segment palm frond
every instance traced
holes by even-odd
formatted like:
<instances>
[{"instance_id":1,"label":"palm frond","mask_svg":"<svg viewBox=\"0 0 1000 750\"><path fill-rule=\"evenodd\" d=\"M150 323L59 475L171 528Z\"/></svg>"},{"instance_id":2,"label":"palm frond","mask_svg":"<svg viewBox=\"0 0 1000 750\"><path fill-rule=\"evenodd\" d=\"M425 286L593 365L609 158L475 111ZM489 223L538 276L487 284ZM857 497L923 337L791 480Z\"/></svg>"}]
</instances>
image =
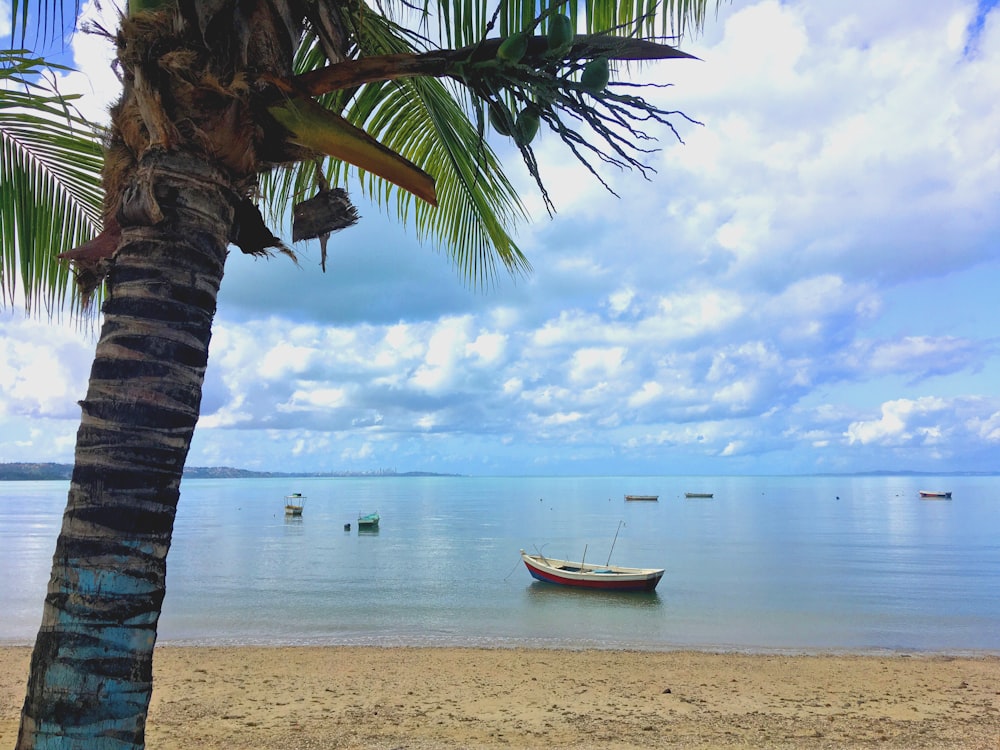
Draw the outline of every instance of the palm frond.
<instances>
[{"instance_id":1,"label":"palm frond","mask_svg":"<svg viewBox=\"0 0 1000 750\"><path fill-rule=\"evenodd\" d=\"M531 266L512 238L513 229L526 219L526 213L499 162L451 88L434 78L416 78L398 82L370 84L355 90L337 91L320 99L324 106L337 112L394 151L410 160L435 178L439 206L435 209L376 176L335 161L329 165L331 183L344 185L355 172L365 192L383 208L393 206L399 219L414 226L420 239L432 243L449 254L468 283L484 288L495 278L499 263L514 275L528 271ZM370 9L356 19L354 31L359 53L366 56L418 51L421 37ZM264 189L272 206L284 204L292 195L303 199L315 185L315 165L305 164L270 177ZM301 71L328 64L317 44L310 44L299 50L297 69Z\"/></svg>"},{"instance_id":2,"label":"palm frond","mask_svg":"<svg viewBox=\"0 0 1000 750\"><path fill-rule=\"evenodd\" d=\"M50 314L64 308L68 299L75 313L80 309L69 265L58 260L56 255L90 239L98 231L103 193L99 185L103 151L97 134L68 107L72 97L61 97L36 79L45 62L20 51L0 51L0 172L0 283L2 304L14 304L19 281L28 313L35 314L46 308Z\"/></svg>"},{"instance_id":3,"label":"palm frond","mask_svg":"<svg viewBox=\"0 0 1000 750\"><path fill-rule=\"evenodd\" d=\"M268 112L289 131L293 143L336 158L373 173L436 206L437 202L433 177L349 122L339 114L323 107L309 97L291 97L268 108Z\"/></svg>"},{"instance_id":4,"label":"palm frond","mask_svg":"<svg viewBox=\"0 0 1000 750\"><path fill-rule=\"evenodd\" d=\"M534 20L550 11L557 11L569 15L577 28L588 33L610 33L627 37L638 33L647 38L656 37L678 38L698 31L703 27L708 3L703 0L590 0L580 3L569 0L496 0L495 28L490 29L491 33L507 36L530 26ZM444 45L457 48L475 44L481 40L489 19L485 19L484 10L488 5L481 0L424 0L424 13L439 18L439 35ZM582 16L583 29L577 25ZM723 0L716 0L716 9Z\"/></svg>"},{"instance_id":5,"label":"palm frond","mask_svg":"<svg viewBox=\"0 0 1000 750\"><path fill-rule=\"evenodd\" d=\"M39 50L38 44L44 44L54 40L65 31L64 26L68 19L75 20L79 16L80 4L79 0L74 0L72 6L63 0L11 0L11 38L12 45L24 46L29 42ZM34 31L34 39L28 37L29 31Z\"/></svg>"},{"instance_id":6,"label":"palm frond","mask_svg":"<svg viewBox=\"0 0 1000 750\"><path fill-rule=\"evenodd\" d=\"M511 230L526 218L525 211L496 156L451 89L435 78L417 78L367 86L348 104L344 114L390 148L405 155L436 178L440 206L436 211L424 204L416 204L409 195L368 179L368 191L384 205L395 192L398 213L405 218L412 207L418 232L437 241L448 250L470 283L481 287L493 279L497 257L512 274L526 271L531 267L511 237ZM365 56L415 51L397 25L383 17L370 13L363 15L358 33L358 45Z\"/></svg>"},{"instance_id":7,"label":"palm frond","mask_svg":"<svg viewBox=\"0 0 1000 750\"><path fill-rule=\"evenodd\" d=\"M527 271L530 266L512 239L509 231L524 220L524 213L516 194L497 164L494 156L464 112L440 82L434 79L411 79L400 83L368 86L350 106L352 116L363 121L367 130L391 149L407 154L437 178L439 206L436 210L370 175L361 174L367 191L383 205L388 204L394 195L399 214L405 218L412 212L415 224L422 237L432 237L448 250L470 284L484 286L495 277L497 258L512 274Z\"/></svg>"}]
</instances>

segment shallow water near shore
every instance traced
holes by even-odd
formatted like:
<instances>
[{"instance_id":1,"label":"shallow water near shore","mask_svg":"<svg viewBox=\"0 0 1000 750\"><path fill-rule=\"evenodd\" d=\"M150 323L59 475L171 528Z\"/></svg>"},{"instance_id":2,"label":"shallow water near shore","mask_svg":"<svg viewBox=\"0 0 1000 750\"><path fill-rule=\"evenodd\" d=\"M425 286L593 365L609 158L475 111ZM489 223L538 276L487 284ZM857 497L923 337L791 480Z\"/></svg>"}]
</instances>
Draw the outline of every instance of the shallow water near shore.
<instances>
[{"instance_id":1,"label":"shallow water near shore","mask_svg":"<svg viewBox=\"0 0 1000 750\"><path fill-rule=\"evenodd\" d=\"M159 643L290 645L461 645L761 651L925 651L955 653L1000 652L1000 477L664 477L407 477L184 480L168 567L168 589L159 628ZM0 644L30 643L34 639L68 486L67 482L0 482L0 615ZM613 594L572 590L533 581L518 558L520 548L562 558L667 569L653 594ZM293 491L307 496L302 518L285 518L282 497ZM378 533L358 533L357 516L378 509L382 519ZM920 500L919 489L950 489L953 500ZM658 502L624 502L626 494L659 494ZM714 492L712 499L685 499L684 492Z\"/></svg>"}]
</instances>

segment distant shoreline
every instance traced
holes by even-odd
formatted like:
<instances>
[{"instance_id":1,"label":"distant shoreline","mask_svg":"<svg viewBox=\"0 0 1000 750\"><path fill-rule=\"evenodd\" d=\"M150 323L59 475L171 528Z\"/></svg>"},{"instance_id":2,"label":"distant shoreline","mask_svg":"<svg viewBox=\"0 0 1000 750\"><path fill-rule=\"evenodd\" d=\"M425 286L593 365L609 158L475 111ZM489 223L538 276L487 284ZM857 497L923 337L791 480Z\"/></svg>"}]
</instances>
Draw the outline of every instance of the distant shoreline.
<instances>
[{"instance_id":1,"label":"distant shoreline","mask_svg":"<svg viewBox=\"0 0 1000 750\"><path fill-rule=\"evenodd\" d=\"M193 479L287 478L362 478L439 477L469 477L465 474L418 471L398 472L394 469L379 469L363 471L292 472L257 471L228 467L185 467L183 477ZM13 462L0 464L0 481L41 481L70 480L72 474L73 464ZM1000 471L971 471L937 472L902 470L878 470L860 472L801 474L785 476L848 477L870 477L875 476L898 477L977 477L1000 476Z\"/></svg>"},{"instance_id":2,"label":"distant shoreline","mask_svg":"<svg viewBox=\"0 0 1000 750\"><path fill-rule=\"evenodd\" d=\"M312 478L357 477L369 478L392 477L460 477L465 475L417 471L401 472L391 469L382 469L366 471L294 472L272 472L256 471L227 467L186 467L183 474L184 478L201 479L268 478L282 478L289 477ZM73 465L56 463L0 463L0 481L43 481L71 480Z\"/></svg>"}]
</instances>

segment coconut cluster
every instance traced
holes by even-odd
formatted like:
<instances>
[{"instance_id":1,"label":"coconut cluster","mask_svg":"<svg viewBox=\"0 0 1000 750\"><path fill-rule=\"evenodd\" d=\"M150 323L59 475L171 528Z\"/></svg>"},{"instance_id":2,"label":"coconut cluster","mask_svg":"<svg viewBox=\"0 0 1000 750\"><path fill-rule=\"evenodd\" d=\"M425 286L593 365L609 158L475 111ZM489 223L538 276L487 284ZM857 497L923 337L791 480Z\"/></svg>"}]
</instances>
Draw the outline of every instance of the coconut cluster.
<instances>
[{"instance_id":1,"label":"coconut cluster","mask_svg":"<svg viewBox=\"0 0 1000 750\"><path fill-rule=\"evenodd\" d=\"M527 65L533 68L543 67L550 68L562 61L570 51L576 36L571 18L564 14L549 15L546 34L542 36L532 34L534 27L518 32L503 39L497 49L496 59L503 66ZM488 100L489 120L491 127L500 134L512 138L520 148L531 143L539 131L541 119L541 110L552 106L551 90L540 87L535 91L534 100L513 113L498 100ZM594 95L600 94L607 87L610 77L610 63L605 55L590 60L584 65L575 88Z\"/></svg>"}]
</instances>

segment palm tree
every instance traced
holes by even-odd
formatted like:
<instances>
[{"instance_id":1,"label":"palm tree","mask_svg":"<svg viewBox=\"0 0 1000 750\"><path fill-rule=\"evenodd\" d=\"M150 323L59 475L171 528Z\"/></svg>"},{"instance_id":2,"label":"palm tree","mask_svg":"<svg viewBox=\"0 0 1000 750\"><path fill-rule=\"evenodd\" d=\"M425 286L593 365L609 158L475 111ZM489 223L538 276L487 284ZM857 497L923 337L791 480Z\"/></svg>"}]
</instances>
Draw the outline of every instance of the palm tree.
<instances>
[{"instance_id":1,"label":"palm tree","mask_svg":"<svg viewBox=\"0 0 1000 750\"><path fill-rule=\"evenodd\" d=\"M651 40L702 22L705 0L679 0L667 6L606 0L577 4L501 0L494 13L486 2L367 5L363 0L132 0L115 36L123 87L104 145L99 233L77 230L32 237L23 221L2 224L3 232L20 229L3 257L37 258L57 251L73 263L83 300L104 289L103 320L79 427L73 476L31 664L17 747L141 748L152 683L152 658L181 476L198 416L216 301L230 244L252 254L292 253L268 228L258 207L262 197L279 205L313 191L294 207L293 239L320 238L357 220L342 183L355 170L365 191L452 253L470 284L484 284L500 265L514 274L529 269L509 230L525 217L520 202L482 135L487 127L512 137L544 194L530 143L541 123L555 132L580 159L642 168L641 125L671 114L605 84L614 62L683 56L673 48ZM93 194L62 196L36 197L35 213L53 208L49 224L69 223L68 207L87 205ZM37 184L15 179L19 170L5 162L0 167L2 189L24 198ZM32 291L60 283L57 274L20 274ZM28 28L29 6L13 1L15 31ZM47 122L60 106L55 98L44 105ZM36 9L54 19L60 2ZM441 49L425 37L436 23ZM42 144L52 150L74 139ZM73 177L85 181L86 164ZM15 276L4 270L5 289Z\"/></svg>"}]
</instances>

